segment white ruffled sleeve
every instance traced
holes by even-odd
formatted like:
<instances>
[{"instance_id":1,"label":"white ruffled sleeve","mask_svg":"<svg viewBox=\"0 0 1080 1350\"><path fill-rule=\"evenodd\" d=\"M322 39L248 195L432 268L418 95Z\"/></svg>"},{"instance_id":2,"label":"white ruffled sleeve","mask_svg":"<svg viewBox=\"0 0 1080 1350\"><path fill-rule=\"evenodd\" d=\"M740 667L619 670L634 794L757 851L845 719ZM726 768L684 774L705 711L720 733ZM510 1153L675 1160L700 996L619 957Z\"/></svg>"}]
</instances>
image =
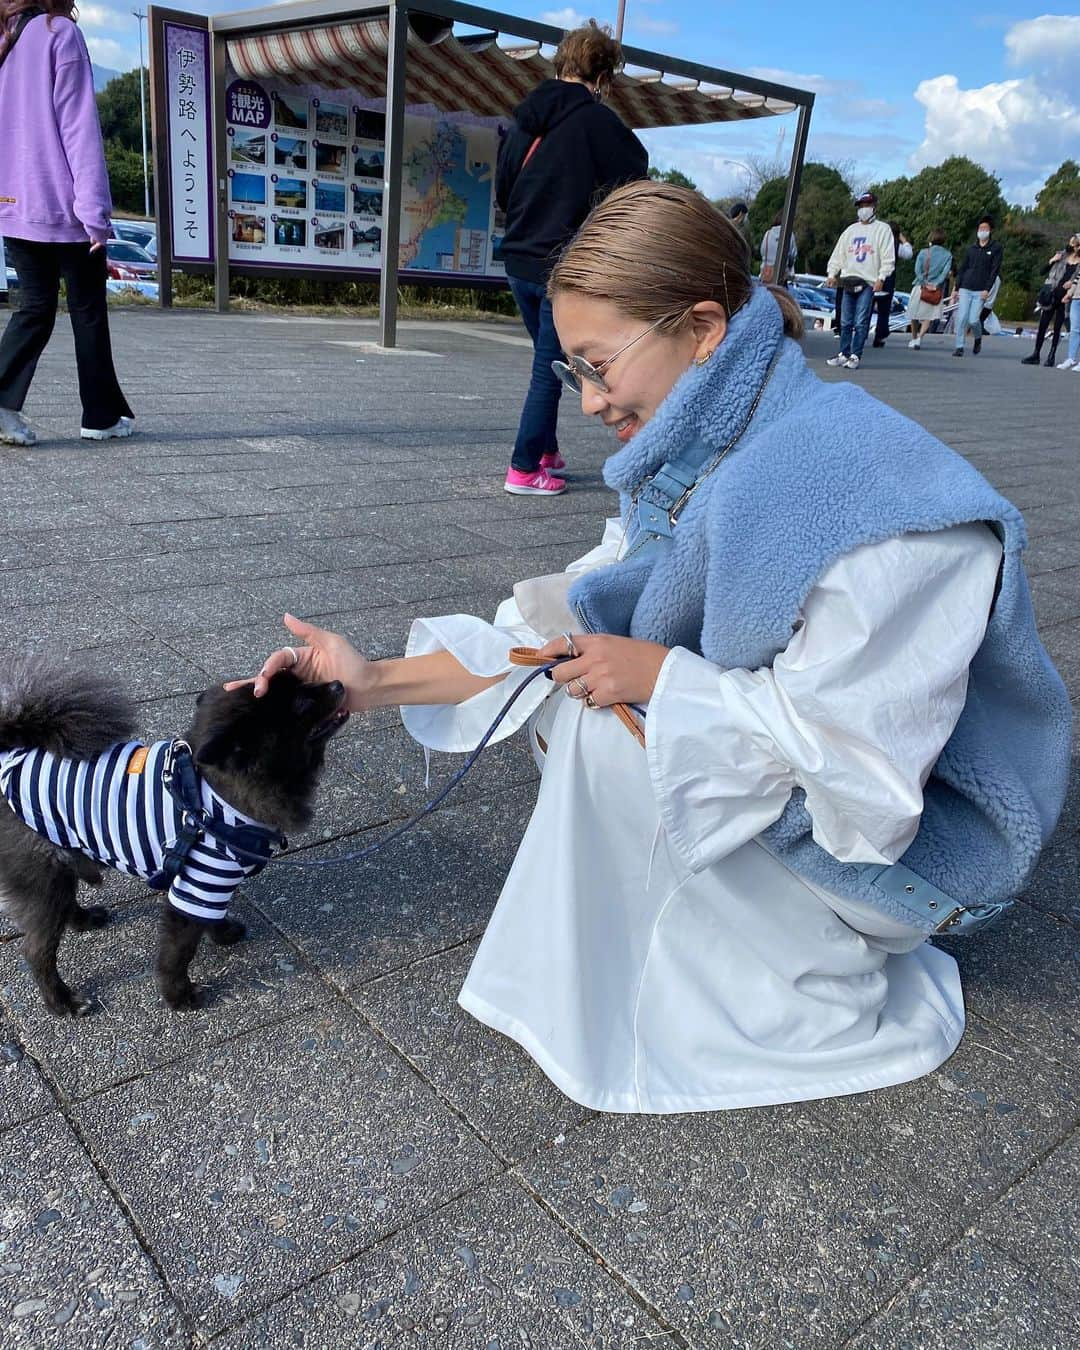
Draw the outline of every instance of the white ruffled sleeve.
<instances>
[{"instance_id":1,"label":"white ruffled sleeve","mask_svg":"<svg viewBox=\"0 0 1080 1350\"><path fill-rule=\"evenodd\" d=\"M487 677L505 674L507 678L458 705L405 705L400 708L403 724L414 740L432 750L457 753L472 751L514 689L533 673L531 668L512 667L507 659L510 648L517 646L539 647L548 641L526 623L514 598L501 603L491 624L474 616L460 614L416 619L412 625L404 654L409 657L447 650L472 674ZM502 741L519 729L557 687L542 675L533 680L508 713L490 743ZM581 573L614 561L624 532L618 518L606 520L602 543L566 568L569 573Z\"/></svg>"},{"instance_id":2,"label":"white ruffled sleeve","mask_svg":"<svg viewBox=\"0 0 1080 1350\"><path fill-rule=\"evenodd\" d=\"M647 711L647 759L665 833L683 862L693 871L706 868L778 820L796 786L804 789L815 841L840 861L892 863L904 853L919 827L924 783L960 716L966 698L968 667L983 638L995 589L1002 548L988 527L978 524L901 537L854 550L827 570L807 598L798 632L770 670L723 669L684 649L675 648L666 659Z\"/></svg>"}]
</instances>

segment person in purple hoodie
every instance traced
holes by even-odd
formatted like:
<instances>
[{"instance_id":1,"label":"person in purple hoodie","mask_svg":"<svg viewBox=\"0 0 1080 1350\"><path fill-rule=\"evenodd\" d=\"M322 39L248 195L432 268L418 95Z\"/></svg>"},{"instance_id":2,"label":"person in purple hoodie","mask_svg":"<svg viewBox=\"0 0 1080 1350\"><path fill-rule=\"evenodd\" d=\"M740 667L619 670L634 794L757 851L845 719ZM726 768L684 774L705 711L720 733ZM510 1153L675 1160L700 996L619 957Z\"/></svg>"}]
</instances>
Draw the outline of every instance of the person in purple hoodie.
<instances>
[{"instance_id":1,"label":"person in purple hoodie","mask_svg":"<svg viewBox=\"0 0 1080 1350\"><path fill-rule=\"evenodd\" d=\"M20 413L41 354L55 325L60 278L66 282L68 308L74 335L82 411L81 437L95 441L130 436L134 416L119 386L112 359L106 302L106 241L111 235L111 201L89 55L83 38L72 17L73 0L0 0L0 233L6 237L8 255L19 278L20 304L0 339L0 442L30 446L37 437Z\"/></svg>"}]
</instances>

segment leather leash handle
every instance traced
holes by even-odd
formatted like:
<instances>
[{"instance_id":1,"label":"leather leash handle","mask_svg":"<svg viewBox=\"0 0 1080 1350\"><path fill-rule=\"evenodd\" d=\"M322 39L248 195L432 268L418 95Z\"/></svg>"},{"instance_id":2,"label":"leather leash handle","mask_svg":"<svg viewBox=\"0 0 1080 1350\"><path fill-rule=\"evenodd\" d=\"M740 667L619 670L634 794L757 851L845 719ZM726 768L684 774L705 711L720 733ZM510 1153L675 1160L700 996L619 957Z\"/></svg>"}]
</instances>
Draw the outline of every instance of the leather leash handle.
<instances>
[{"instance_id":1,"label":"leather leash handle","mask_svg":"<svg viewBox=\"0 0 1080 1350\"><path fill-rule=\"evenodd\" d=\"M610 710L615 714L644 750L646 743L645 735L636 717L628 705L624 703L610 704ZM549 660L540 656L538 650L530 647L515 647L510 650L508 658L512 665L523 666L539 666L549 664Z\"/></svg>"}]
</instances>

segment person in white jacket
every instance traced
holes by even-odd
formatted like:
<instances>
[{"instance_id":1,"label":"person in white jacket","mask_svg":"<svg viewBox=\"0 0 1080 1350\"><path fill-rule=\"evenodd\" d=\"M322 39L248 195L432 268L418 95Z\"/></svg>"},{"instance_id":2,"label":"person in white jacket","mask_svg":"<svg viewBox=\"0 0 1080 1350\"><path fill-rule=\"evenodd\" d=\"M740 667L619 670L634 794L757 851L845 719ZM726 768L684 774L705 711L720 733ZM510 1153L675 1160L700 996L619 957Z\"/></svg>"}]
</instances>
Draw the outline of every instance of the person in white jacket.
<instances>
[{"instance_id":1,"label":"person in white jacket","mask_svg":"<svg viewBox=\"0 0 1080 1350\"><path fill-rule=\"evenodd\" d=\"M841 345L839 353L827 361L828 365L853 370L858 368L868 334L874 295L882 291L887 280L895 272L896 258L892 227L876 217L877 197L867 191L856 199L857 220L842 232L829 259L827 286L840 286L842 292L841 319Z\"/></svg>"}]
</instances>

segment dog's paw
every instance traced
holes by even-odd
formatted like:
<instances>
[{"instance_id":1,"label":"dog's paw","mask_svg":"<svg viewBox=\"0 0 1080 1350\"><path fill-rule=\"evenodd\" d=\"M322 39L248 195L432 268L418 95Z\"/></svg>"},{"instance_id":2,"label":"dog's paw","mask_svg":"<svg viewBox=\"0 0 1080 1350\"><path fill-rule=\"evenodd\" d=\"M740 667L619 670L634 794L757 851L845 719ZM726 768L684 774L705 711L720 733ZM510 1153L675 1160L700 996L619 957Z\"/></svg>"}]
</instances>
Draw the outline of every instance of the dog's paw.
<instances>
[{"instance_id":1,"label":"dog's paw","mask_svg":"<svg viewBox=\"0 0 1080 1350\"><path fill-rule=\"evenodd\" d=\"M207 990L189 982L184 986L162 991L165 1001L174 1011L181 1012L199 1010L206 1006L209 1001L209 994Z\"/></svg>"},{"instance_id":2,"label":"dog's paw","mask_svg":"<svg viewBox=\"0 0 1080 1350\"><path fill-rule=\"evenodd\" d=\"M222 946L232 946L244 939L247 934L247 927L241 922L233 919L227 918L216 923L211 930L211 938L215 945Z\"/></svg>"},{"instance_id":3,"label":"dog's paw","mask_svg":"<svg viewBox=\"0 0 1080 1350\"><path fill-rule=\"evenodd\" d=\"M61 982L58 988L45 995L46 1004L50 1012L57 1016L83 1018L97 1010L97 1003L91 998L77 993Z\"/></svg>"}]
</instances>

